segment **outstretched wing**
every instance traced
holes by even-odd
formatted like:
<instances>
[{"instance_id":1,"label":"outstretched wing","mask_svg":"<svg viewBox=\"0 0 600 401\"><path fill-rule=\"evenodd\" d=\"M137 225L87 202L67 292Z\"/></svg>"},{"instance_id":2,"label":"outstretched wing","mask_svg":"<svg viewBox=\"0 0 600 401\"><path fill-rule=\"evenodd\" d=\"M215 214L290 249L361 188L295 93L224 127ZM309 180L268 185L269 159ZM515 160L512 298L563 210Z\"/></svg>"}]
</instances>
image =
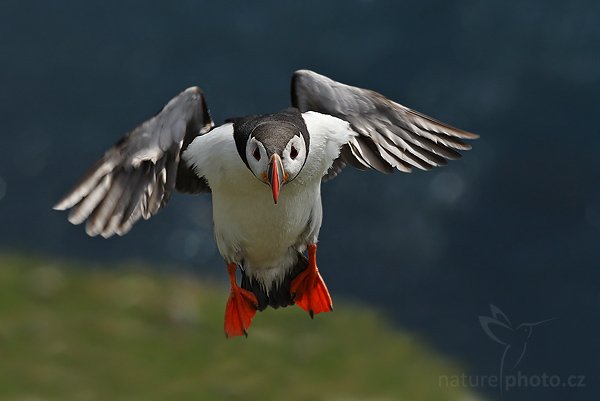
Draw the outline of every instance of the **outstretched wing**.
<instances>
[{"instance_id":1,"label":"outstretched wing","mask_svg":"<svg viewBox=\"0 0 600 401\"><path fill-rule=\"evenodd\" d=\"M191 87L170 100L160 112L131 131L120 140L98 160L71 191L53 207L57 210L71 209L68 220L74 224L79 224L87 220L86 231L89 236L101 235L106 238L115 234L122 235L128 232L136 221L141 217L148 219L167 203L174 188L182 192L195 193L211 191L203 179L196 176L180 157L181 153L195 137L209 131L214 125L211 119L200 88Z\"/></svg>"},{"instance_id":2,"label":"outstretched wing","mask_svg":"<svg viewBox=\"0 0 600 401\"><path fill-rule=\"evenodd\" d=\"M468 150L472 147L463 141L467 139L477 139L477 135L458 129L394 102L376 92L343 84L309 70L299 70L292 75L292 105L302 112L313 111L334 116L349 122L351 127L358 135L353 137L341 150L340 156L323 179L331 178L339 173L346 164L350 164L359 169L375 169L382 172L389 173L397 169L404 172L411 172L413 166L427 171L435 166L445 165L447 161L460 158L459 150Z\"/></svg>"}]
</instances>

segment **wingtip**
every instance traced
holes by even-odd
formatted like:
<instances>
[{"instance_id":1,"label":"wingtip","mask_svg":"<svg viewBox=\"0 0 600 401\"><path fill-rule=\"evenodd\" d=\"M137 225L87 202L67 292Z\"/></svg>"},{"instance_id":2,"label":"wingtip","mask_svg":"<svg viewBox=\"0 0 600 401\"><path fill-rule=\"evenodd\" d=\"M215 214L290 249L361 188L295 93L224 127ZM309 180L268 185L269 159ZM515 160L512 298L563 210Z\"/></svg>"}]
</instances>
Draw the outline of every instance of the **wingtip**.
<instances>
[{"instance_id":1,"label":"wingtip","mask_svg":"<svg viewBox=\"0 0 600 401\"><path fill-rule=\"evenodd\" d=\"M97 235L101 234L99 229L89 220L88 220L85 227L85 231L88 236L92 237L96 237Z\"/></svg>"},{"instance_id":2,"label":"wingtip","mask_svg":"<svg viewBox=\"0 0 600 401\"><path fill-rule=\"evenodd\" d=\"M302 68L304 69L299 69L295 71L294 71L293 75L300 75L308 73L314 73L314 72L308 69L306 69Z\"/></svg>"},{"instance_id":3,"label":"wingtip","mask_svg":"<svg viewBox=\"0 0 600 401\"><path fill-rule=\"evenodd\" d=\"M191 93L199 94L199 95L203 94L203 92L201 88L197 86L192 86L185 89L184 92Z\"/></svg>"},{"instance_id":4,"label":"wingtip","mask_svg":"<svg viewBox=\"0 0 600 401\"><path fill-rule=\"evenodd\" d=\"M466 131L463 131L464 137L465 139L469 139L473 140L481 138L480 137L480 135Z\"/></svg>"},{"instance_id":5,"label":"wingtip","mask_svg":"<svg viewBox=\"0 0 600 401\"><path fill-rule=\"evenodd\" d=\"M108 239L114 236L115 232L113 231L106 231L108 232L103 232L99 235L101 235L103 239Z\"/></svg>"},{"instance_id":6,"label":"wingtip","mask_svg":"<svg viewBox=\"0 0 600 401\"><path fill-rule=\"evenodd\" d=\"M474 140L479 138L480 136L477 134L457 128L453 126L448 125L444 123L440 123L443 124L448 128L454 131L454 136L461 139L470 140ZM467 150L465 149L460 149L463 150Z\"/></svg>"},{"instance_id":7,"label":"wingtip","mask_svg":"<svg viewBox=\"0 0 600 401\"><path fill-rule=\"evenodd\" d=\"M295 71L292 75L293 80L294 80L303 76L323 77L322 76L322 75L316 72L309 69L300 69Z\"/></svg>"},{"instance_id":8,"label":"wingtip","mask_svg":"<svg viewBox=\"0 0 600 401\"><path fill-rule=\"evenodd\" d=\"M68 222L74 225L78 225L84 222L86 217L82 217L81 214L79 214L72 210L69 214L67 218Z\"/></svg>"},{"instance_id":9,"label":"wingtip","mask_svg":"<svg viewBox=\"0 0 600 401\"><path fill-rule=\"evenodd\" d=\"M70 198L70 193L69 195L64 197L57 202L52 206L52 209L58 211L64 211L68 209L73 206Z\"/></svg>"}]
</instances>

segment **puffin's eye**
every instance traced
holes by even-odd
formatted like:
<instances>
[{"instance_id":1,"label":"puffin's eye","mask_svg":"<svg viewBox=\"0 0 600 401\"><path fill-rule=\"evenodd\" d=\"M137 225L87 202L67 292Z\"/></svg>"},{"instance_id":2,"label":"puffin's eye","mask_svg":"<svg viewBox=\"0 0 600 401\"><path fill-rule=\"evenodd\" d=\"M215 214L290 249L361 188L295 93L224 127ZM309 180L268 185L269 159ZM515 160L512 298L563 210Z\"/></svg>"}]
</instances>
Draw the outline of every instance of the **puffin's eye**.
<instances>
[{"instance_id":1,"label":"puffin's eye","mask_svg":"<svg viewBox=\"0 0 600 401\"><path fill-rule=\"evenodd\" d=\"M256 147L253 153L253 157L258 161L262 158L261 157L260 151L258 147Z\"/></svg>"},{"instance_id":2,"label":"puffin's eye","mask_svg":"<svg viewBox=\"0 0 600 401\"><path fill-rule=\"evenodd\" d=\"M297 149L293 146L292 145L290 153L290 157L291 159L295 159L298 155L298 153Z\"/></svg>"}]
</instances>

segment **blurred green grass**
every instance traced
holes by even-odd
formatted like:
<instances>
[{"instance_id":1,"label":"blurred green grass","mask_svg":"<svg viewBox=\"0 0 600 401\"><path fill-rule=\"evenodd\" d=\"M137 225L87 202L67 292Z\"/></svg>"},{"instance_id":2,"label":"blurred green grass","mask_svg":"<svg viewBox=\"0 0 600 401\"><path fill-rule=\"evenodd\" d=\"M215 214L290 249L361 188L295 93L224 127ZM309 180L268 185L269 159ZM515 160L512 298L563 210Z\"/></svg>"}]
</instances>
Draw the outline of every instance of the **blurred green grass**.
<instances>
[{"instance_id":1,"label":"blurred green grass","mask_svg":"<svg viewBox=\"0 0 600 401\"><path fill-rule=\"evenodd\" d=\"M459 368L436 356L415 338L393 329L373 311L337 300L334 313L316 316L313 322L300 308L270 309L256 316L248 338L225 339L223 332L223 313L228 291L225 287L180 275L163 275L132 267L116 269L92 268L20 256L0 255L0 399L8 401L53 400L291 400L473 400L464 388L439 387L439 376L457 374Z\"/></svg>"}]
</instances>

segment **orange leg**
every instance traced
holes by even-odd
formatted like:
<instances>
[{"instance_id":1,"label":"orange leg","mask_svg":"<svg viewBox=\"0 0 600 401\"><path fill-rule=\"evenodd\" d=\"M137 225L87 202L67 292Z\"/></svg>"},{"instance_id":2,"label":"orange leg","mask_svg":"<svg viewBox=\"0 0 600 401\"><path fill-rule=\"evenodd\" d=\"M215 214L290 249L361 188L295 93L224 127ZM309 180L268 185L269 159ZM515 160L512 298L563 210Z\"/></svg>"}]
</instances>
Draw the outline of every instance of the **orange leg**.
<instances>
[{"instance_id":1,"label":"orange leg","mask_svg":"<svg viewBox=\"0 0 600 401\"><path fill-rule=\"evenodd\" d=\"M316 262L316 258L317 244L310 244L307 246L308 254L308 267L293 280L291 287L291 293L295 303L310 314L311 318L316 314L323 312L328 312L333 310L332 301L326 286L318 270Z\"/></svg>"},{"instance_id":2,"label":"orange leg","mask_svg":"<svg viewBox=\"0 0 600 401\"><path fill-rule=\"evenodd\" d=\"M256 296L250 291L243 289L237 285L236 278L236 271L237 267L236 263L229 263L227 268L230 279L231 291L226 307L224 328L226 337L245 335L247 338L247 332L251 324L251 322L257 311L258 303Z\"/></svg>"}]
</instances>

